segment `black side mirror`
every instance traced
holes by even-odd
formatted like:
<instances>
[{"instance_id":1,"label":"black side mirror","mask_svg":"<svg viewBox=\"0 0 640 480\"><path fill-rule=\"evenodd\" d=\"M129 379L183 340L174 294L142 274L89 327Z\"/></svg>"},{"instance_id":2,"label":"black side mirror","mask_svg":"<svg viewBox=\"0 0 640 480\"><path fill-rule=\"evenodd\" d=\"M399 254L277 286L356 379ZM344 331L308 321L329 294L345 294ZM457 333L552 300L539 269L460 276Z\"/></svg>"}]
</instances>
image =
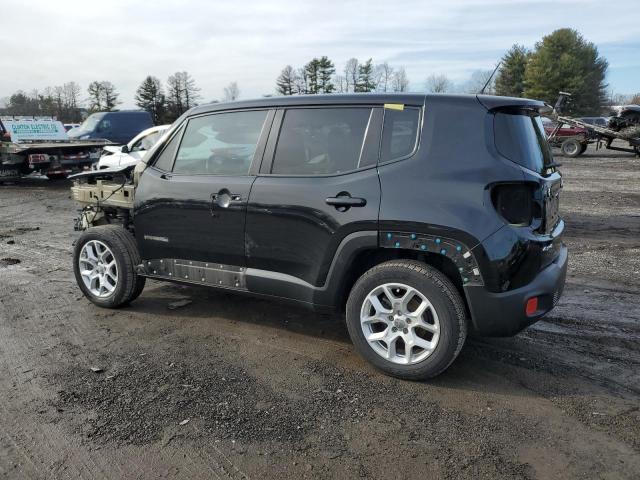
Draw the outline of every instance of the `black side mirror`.
<instances>
[{"instance_id":1,"label":"black side mirror","mask_svg":"<svg viewBox=\"0 0 640 480\"><path fill-rule=\"evenodd\" d=\"M126 154L130 152L129 151L128 145L123 145L121 149L121 152Z\"/></svg>"}]
</instances>

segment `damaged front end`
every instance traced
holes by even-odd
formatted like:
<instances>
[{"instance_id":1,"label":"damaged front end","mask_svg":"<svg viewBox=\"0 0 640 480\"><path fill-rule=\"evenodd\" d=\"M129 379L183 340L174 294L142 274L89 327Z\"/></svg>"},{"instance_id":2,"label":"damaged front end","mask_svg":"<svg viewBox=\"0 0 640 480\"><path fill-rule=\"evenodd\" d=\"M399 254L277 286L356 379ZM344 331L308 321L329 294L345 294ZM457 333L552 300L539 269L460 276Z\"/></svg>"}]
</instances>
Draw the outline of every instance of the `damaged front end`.
<instances>
[{"instance_id":1,"label":"damaged front end","mask_svg":"<svg viewBox=\"0 0 640 480\"><path fill-rule=\"evenodd\" d=\"M133 204L137 179L136 168L132 166L85 172L69 177L75 182L71 188L72 197L81 207L78 216L75 220L74 229L79 232L94 226L112 224L118 224L129 230L132 230L132 222Z\"/></svg>"}]
</instances>

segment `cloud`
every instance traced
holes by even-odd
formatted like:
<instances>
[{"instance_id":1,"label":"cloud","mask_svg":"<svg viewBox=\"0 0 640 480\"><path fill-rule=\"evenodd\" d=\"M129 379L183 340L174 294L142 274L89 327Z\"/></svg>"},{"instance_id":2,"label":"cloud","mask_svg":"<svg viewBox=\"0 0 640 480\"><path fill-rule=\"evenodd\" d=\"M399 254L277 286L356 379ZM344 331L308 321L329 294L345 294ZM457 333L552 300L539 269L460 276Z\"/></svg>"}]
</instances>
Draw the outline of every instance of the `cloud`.
<instances>
[{"instance_id":1,"label":"cloud","mask_svg":"<svg viewBox=\"0 0 640 480\"><path fill-rule=\"evenodd\" d=\"M188 70L196 80L206 101L221 97L223 86L237 80L244 98L273 93L276 76L286 64L300 66L314 56L328 55L340 70L347 58L354 57L405 66L414 88L420 88L429 73L445 73L457 82L464 81L475 69L491 69L503 53L515 42L532 47L542 36L560 27L575 27L589 40L597 44L610 62L609 82L614 90L624 92L640 90L635 81L640 70L637 40L640 36L640 14L635 0L617 0L615 9L603 8L602 1L590 0L571 1L545 0L523 1L349 1L327 0L320 2L238 0L234 2L199 0L145 2L113 0L107 3L82 0L47 1L33 0L3 9L1 97L20 89L30 90L75 80L84 88L93 80L110 80L118 87L124 107L132 107L135 88L149 73L164 81L172 72Z\"/></svg>"}]
</instances>

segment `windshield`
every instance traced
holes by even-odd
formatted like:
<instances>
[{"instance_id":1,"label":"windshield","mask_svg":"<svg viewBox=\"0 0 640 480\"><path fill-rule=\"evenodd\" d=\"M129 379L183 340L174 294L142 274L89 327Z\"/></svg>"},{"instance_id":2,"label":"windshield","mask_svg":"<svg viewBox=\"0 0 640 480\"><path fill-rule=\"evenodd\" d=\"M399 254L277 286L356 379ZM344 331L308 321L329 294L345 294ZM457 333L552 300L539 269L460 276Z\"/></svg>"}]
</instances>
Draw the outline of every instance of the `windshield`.
<instances>
[{"instance_id":1,"label":"windshield","mask_svg":"<svg viewBox=\"0 0 640 480\"><path fill-rule=\"evenodd\" d=\"M541 117L530 112L518 111L514 112L496 112L494 121L495 145L500 154L512 161L526 168L542 174L553 164L553 157L545 133Z\"/></svg>"},{"instance_id":2,"label":"windshield","mask_svg":"<svg viewBox=\"0 0 640 480\"><path fill-rule=\"evenodd\" d=\"M97 125L104 116L104 113L94 113L87 118L78 128L82 131L94 131Z\"/></svg>"}]
</instances>

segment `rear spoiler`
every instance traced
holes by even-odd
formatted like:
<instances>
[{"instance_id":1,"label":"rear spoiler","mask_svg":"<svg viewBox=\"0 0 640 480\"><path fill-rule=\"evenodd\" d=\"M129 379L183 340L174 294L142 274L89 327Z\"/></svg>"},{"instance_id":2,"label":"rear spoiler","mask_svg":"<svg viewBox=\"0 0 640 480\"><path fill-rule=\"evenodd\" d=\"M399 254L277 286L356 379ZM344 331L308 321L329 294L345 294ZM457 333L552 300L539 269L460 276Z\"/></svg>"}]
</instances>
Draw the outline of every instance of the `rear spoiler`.
<instances>
[{"instance_id":1,"label":"rear spoiler","mask_svg":"<svg viewBox=\"0 0 640 480\"><path fill-rule=\"evenodd\" d=\"M484 95L478 94L476 97L479 103L485 107L486 109L490 111L503 108L521 108L525 109L536 110L541 113L545 112L552 107L550 107L542 101L534 100L523 98L509 97L505 97L489 95Z\"/></svg>"}]
</instances>

